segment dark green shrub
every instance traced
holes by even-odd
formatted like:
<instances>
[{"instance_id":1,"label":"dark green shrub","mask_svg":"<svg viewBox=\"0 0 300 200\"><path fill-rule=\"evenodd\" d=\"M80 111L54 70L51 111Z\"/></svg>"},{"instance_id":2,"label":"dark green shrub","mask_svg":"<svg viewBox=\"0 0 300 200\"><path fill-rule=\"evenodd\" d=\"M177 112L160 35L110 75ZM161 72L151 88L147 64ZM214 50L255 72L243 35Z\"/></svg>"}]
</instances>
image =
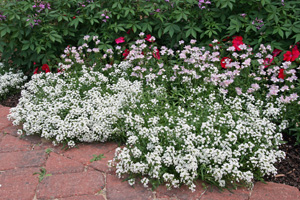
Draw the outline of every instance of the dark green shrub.
<instances>
[{"instance_id":1,"label":"dark green shrub","mask_svg":"<svg viewBox=\"0 0 300 200\"><path fill-rule=\"evenodd\" d=\"M109 48L119 36L134 37L141 31L155 36L159 44L174 47L181 39L185 40L196 39L202 43L206 43L214 38L223 39L229 36L241 35L247 43L249 41L256 49L260 43L270 43L273 47L281 49L288 49L288 46L300 41L300 3L296 1L268 0L210 0L170 0L142 0L138 1L128 0L111 1L107 0L48 0L42 1L43 5L49 3L51 10L46 7L39 12L40 8L33 8L33 5L41 5L31 0L20 1L12 0L1 7L1 15L7 17L1 18L0 31L0 50L3 54L2 58L5 63L9 63L13 66L21 66L24 71L33 71L33 61L40 65L45 63L56 64L56 59L67 45L75 45L83 42L80 38L85 35L99 35L103 43L101 49ZM130 33L126 34L129 29ZM36 22L33 20L41 20Z\"/></svg>"}]
</instances>

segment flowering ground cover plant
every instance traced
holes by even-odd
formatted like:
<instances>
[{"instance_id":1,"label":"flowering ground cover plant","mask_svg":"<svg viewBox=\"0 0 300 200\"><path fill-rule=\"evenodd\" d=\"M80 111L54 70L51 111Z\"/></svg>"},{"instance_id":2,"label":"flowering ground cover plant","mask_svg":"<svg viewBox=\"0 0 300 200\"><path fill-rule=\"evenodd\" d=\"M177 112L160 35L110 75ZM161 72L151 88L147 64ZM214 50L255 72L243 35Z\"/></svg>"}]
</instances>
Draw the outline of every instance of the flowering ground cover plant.
<instances>
[{"instance_id":1,"label":"flowering ground cover plant","mask_svg":"<svg viewBox=\"0 0 300 200\"><path fill-rule=\"evenodd\" d=\"M9 117L16 125L22 123L25 134L37 134L53 140L54 144L65 143L72 147L78 142L104 141L116 139L125 141L125 148L117 148L115 158L109 163L116 168L116 172L119 177L127 176L128 181L131 185L140 180L145 187L166 183L168 187L178 187L183 184L188 185L191 190L195 189L194 180L200 179L221 187L238 184L251 185L253 180L262 180L263 175L276 175L274 163L284 158L284 152L278 149L282 141L282 133L286 128L299 119L299 102L297 80L298 66L295 60L298 54L298 46L293 46L291 54L274 49L269 46L260 45L258 52L253 52L252 48L245 44L242 37L236 36L230 41L220 43L215 39L209 47L198 47L195 39L185 45L183 40L179 42L179 50L175 51L165 46L157 47L155 36L139 33L140 39L131 42L122 37L116 38L117 48L103 51L99 50L100 41L98 37L85 36L83 45L76 47L67 46L62 57L58 74L46 73L35 74L30 82L25 85L20 102L17 107L11 109ZM294 109L295 115L287 113ZM285 56L285 61L278 60Z\"/></svg>"},{"instance_id":2,"label":"flowering ground cover plant","mask_svg":"<svg viewBox=\"0 0 300 200\"><path fill-rule=\"evenodd\" d=\"M7 95L11 94L20 90L21 90L22 87L27 78L28 77L24 75L23 72L19 71L20 72L14 73L13 71L9 71L7 72L4 68L4 66L1 62L0 65L0 100L4 99Z\"/></svg>"}]
</instances>

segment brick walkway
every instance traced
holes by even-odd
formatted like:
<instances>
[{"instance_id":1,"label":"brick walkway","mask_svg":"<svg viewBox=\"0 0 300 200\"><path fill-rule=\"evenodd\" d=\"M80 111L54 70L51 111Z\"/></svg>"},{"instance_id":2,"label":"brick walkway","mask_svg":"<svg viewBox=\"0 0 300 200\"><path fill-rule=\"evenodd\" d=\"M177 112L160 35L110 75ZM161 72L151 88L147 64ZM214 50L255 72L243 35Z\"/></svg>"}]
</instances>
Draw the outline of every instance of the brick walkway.
<instances>
[{"instance_id":1,"label":"brick walkway","mask_svg":"<svg viewBox=\"0 0 300 200\"><path fill-rule=\"evenodd\" d=\"M164 186L160 186L155 192L137 185L133 188L129 186L127 182L123 182L114 175L114 171L110 171L107 165L107 161L112 159L117 144L113 143L83 144L76 148L65 151L58 147L54 147L48 142L36 136L28 136L21 138L16 134L18 127L13 127L6 117L10 108L0 106L0 200L46 200L50 199L65 200L142 200L150 199L165 200L192 200L196 199L207 200L249 200L293 200L300 199L300 193L297 188L280 184L272 183L265 184L261 183L257 183L251 191L243 188L236 190L231 193L225 189L222 193L212 187L204 189L199 182L196 192L192 193L185 187L175 190L168 191ZM46 169L46 174L51 174L39 182L39 175L32 175L36 172L39 172L42 167ZM98 161L90 162L94 155L104 154L105 158ZM50 147L52 152L47 151Z\"/></svg>"}]
</instances>

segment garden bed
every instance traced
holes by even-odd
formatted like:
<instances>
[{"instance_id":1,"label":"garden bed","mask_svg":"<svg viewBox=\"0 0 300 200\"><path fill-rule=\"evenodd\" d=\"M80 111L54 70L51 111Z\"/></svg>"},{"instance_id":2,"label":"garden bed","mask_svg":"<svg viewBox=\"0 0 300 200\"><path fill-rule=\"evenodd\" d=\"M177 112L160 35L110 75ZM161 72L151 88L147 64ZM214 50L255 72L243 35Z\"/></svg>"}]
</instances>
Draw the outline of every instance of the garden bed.
<instances>
[{"instance_id":1,"label":"garden bed","mask_svg":"<svg viewBox=\"0 0 300 200\"><path fill-rule=\"evenodd\" d=\"M296 187L300 190L300 146L295 146L296 141L294 137L288 135L284 135L284 140L288 142L280 147L280 149L286 153L286 158L280 162L275 164L278 174L274 177L265 177L265 181L270 181L272 182L284 184ZM21 95L22 94L18 93L13 95L12 95L1 101L0 104L1 105L9 107L15 107L18 103L18 101Z\"/></svg>"}]
</instances>

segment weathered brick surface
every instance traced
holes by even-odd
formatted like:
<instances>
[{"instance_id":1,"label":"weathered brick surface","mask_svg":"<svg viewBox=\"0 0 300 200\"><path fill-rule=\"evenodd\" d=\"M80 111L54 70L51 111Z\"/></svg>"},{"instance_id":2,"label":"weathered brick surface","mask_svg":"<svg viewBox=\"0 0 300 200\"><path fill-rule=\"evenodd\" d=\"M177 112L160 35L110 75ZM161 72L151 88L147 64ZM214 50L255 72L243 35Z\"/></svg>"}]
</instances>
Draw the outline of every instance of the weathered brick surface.
<instances>
[{"instance_id":1,"label":"weathered brick surface","mask_svg":"<svg viewBox=\"0 0 300 200\"><path fill-rule=\"evenodd\" d=\"M1 142L3 138L4 138L6 134L2 133L0 133L0 142Z\"/></svg>"},{"instance_id":2,"label":"weathered brick surface","mask_svg":"<svg viewBox=\"0 0 300 200\"><path fill-rule=\"evenodd\" d=\"M93 195L100 191L104 188L105 184L105 178L101 172L92 171L88 172L80 173L60 174L47 177L38 185L37 192L37 199L41 200L57 198L62 198L75 196L88 195Z\"/></svg>"},{"instance_id":3,"label":"weathered brick surface","mask_svg":"<svg viewBox=\"0 0 300 200\"><path fill-rule=\"evenodd\" d=\"M1 118L0 116L0 131L3 132L3 129L9 126L12 126L12 123L9 121L8 120L6 116L2 116ZM1 113L1 108L0 110L0 115Z\"/></svg>"},{"instance_id":4,"label":"weathered brick surface","mask_svg":"<svg viewBox=\"0 0 300 200\"><path fill-rule=\"evenodd\" d=\"M290 186L286 185L269 182L266 184L259 182L260 183L256 183L253 190L251 195L250 200L280 200L299 200L300 198L300 194L299 190L295 187Z\"/></svg>"},{"instance_id":5,"label":"weathered brick surface","mask_svg":"<svg viewBox=\"0 0 300 200\"><path fill-rule=\"evenodd\" d=\"M86 144L78 145L78 148L74 148L63 152L64 156L65 156L74 160L76 160L86 165L90 164L90 160L92 159L94 154L98 155L100 154L104 154L104 156L107 152L111 151L117 147L117 145L118 144L114 143L106 142L108 143L90 144Z\"/></svg>"},{"instance_id":6,"label":"weathered brick surface","mask_svg":"<svg viewBox=\"0 0 300 200\"><path fill-rule=\"evenodd\" d=\"M64 198L58 199L61 200L105 200L105 198L101 195L85 195L81 196L75 196Z\"/></svg>"},{"instance_id":7,"label":"weathered brick surface","mask_svg":"<svg viewBox=\"0 0 300 200\"><path fill-rule=\"evenodd\" d=\"M4 133L8 133L9 135L16 136L16 137L20 135L17 134L18 129L22 129L22 126L21 125L17 126L13 126L12 124L2 129L3 134Z\"/></svg>"},{"instance_id":8,"label":"weathered brick surface","mask_svg":"<svg viewBox=\"0 0 300 200\"><path fill-rule=\"evenodd\" d=\"M122 180L113 175L106 174L106 182L107 200L133 200L148 200L153 199L153 193L150 188L145 188L140 184L135 184L134 188L130 186L127 182L122 182Z\"/></svg>"},{"instance_id":9,"label":"weathered brick surface","mask_svg":"<svg viewBox=\"0 0 300 200\"><path fill-rule=\"evenodd\" d=\"M27 151L31 149L31 143L28 142L21 139L7 134L7 135L4 136L0 143L0 153L5 152L22 151Z\"/></svg>"},{"instance_id":10,"label":"weathered brick surface","mask_svg":"<svg viewBox=\"0 0 300 200\"><path fill-rule=\"evenodd\" d=\"M0 185L1 183L0 192L0 199L3 200L31 200L33 199L35 194L35 190L38 184L38 180L37 176L34 176L33 173L38 172L40 168L17 168L19 169L9 170L5 171L0 174Z\"/></svg>"},{"instance_id":11,"label":"weathered brick surface","mask_svg":"<svg viewBox=\"0 0 300 200\"><path fill-rule=\"evenodd\" d=\"M104 154L105 158L100 159L102 160L92 162L89 166L90 167L91 167L100 171L105 172L110 174L114 174L115 169L114 171L113 169L108 167L108 161L113 159L113 158L115 154L115 150L113 150Z\"/></svg>"},{"instance_id":12,"label":"weathered brick surface","mask_svg":"<svg viewBox=\"0 0 300 200\"><path fill-rule=\"evenodd\" d=\"M205 191L203 187L202 188L202 183L199 181L197 181L196 186L196 190L195 192L191 192L191 190L186 186L182 186L178 189L175 189L167 190L167 187L163 185L159 186L156 191L156 197L159 198L171 198L184 199L195 200L200 198L201 196Z\"/></svg>"},{"instance_id":13,"label":"weathered brick surface","mask_svg":"<svg viewBox=\"0 0 300 200\"><path fill-rule=\"evenodd\" d=\"M32 167L39 167L45 165L46 155L44 151L21 151L19 152L14 152L0 153L0 170L5 170L17 168Z\"/></svg>"},{"instance_id":14,"label":"weathered brick surface","mask_svg":"<svg viewBox=\"0 0 300 200\"><path fill-rule=\"evenodd\" d=\"M9 113L10 107L6 107L2 106L0 108L0 117L6 117Z\"/></svg>"},{"instance_id":15,"label":"weathered brick surface","mask_svg":"<svg viewBox=\"0 0 300 200\"><path fill-rule=\"evenodd\" d=\"M239 188L236 190L231 190L231 192L226 189L225 189L222 191L215 187L209 187L203 195L202 194L201 200L248 200L250 196L250 190L249 190L246 188Z\"/></svg>"},{"instance_id":16,"label":"weathered brick surface","mask_svg":"<svg viewBox=\"0 0 300 200\"><path fill-rule=\"evenodd\" d=\"M48 173L56 174L63 173L74 173L83 172L84 170L84 165L76 161L74 161L70 159L60 155L52 152L47 160L46 165L46 169Z\"/></svg>"}]
</instances>

